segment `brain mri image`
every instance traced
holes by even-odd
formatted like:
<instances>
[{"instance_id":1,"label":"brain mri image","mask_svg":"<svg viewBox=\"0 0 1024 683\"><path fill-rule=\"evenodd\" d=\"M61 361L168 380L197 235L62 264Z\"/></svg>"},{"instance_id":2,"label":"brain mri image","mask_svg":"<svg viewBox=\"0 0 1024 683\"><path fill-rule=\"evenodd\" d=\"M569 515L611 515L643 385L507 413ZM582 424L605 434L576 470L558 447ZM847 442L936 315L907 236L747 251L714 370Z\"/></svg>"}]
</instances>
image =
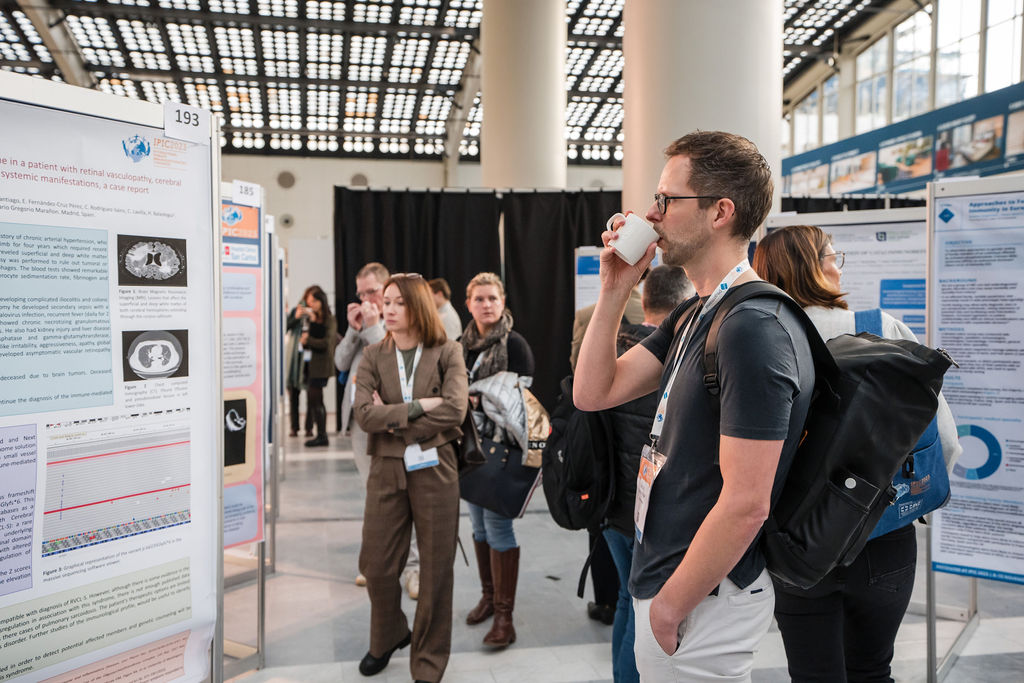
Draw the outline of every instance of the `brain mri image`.
<instances>
[{"instance_id":1,"label":"brain mri image","mask_svg":"<svg viewBox=\"0 0 1024 683\"><path fill-rule=\"evenodd\" d=\"M124 267L130 273L142 279L161 281L174 277L181 270L182 260L173 247L160 241L154 240L138 242L130 247L124 255Z\"/></svg>"},{"instance_id":2,"label":"brain mri image","mask_svg":"<svg viewBox=\"0 0 1024 683\"><path fill-rule=\"evenodd\" d=\"M183 287L187 285L186 240L176 238L149 236L118 235L118 283L122 286L169 287Z\"/></svg>"}]
</instances>

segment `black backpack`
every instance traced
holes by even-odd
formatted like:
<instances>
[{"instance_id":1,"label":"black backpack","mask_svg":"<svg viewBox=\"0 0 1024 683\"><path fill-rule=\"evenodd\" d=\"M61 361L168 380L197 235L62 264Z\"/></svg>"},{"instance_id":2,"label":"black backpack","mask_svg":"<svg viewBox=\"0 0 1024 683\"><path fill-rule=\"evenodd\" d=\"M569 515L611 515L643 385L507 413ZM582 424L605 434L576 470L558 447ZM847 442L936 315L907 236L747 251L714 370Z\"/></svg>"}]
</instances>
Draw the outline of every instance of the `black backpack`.
<instances>
[{"instance_id":1,"label":"black backpack","mask_svg":"<svg viewBox=\"0 0 1024 683\"><path fill-rule=\"evenodd\" d=\"M556 406L550 415L551 431L543 452L542 471L543 490L551 516L559 526L571 530L601 527L615 491L613 434L610 418L605 412L588 412L577 409L573 402L573 375L568 375L560 383L561 392Z\"/></svg>"},{"instance_id":2,"label":"black backpack","mask_svg":"<svg viewBox=\"0 0 1024 683\"><path fill-rule=\"evenodd\" d=\"M783 291L765 282L750 282L731 289L715 312L704 349L704 386L717 397L717 337L723 319L734 306L753 297L774 297L798 316L806 331L816 370L815 390L804 427L804 432L784 484L764 526L761 544L770 573L783 583L809 589L837 566L847 566L857 557L884 512L897 496L891 483L935 415L944 374L953 361L946 353L908 340L889 340L867 333L840 336L825 343L801 307Z\"/></svg>"}]
</instances>

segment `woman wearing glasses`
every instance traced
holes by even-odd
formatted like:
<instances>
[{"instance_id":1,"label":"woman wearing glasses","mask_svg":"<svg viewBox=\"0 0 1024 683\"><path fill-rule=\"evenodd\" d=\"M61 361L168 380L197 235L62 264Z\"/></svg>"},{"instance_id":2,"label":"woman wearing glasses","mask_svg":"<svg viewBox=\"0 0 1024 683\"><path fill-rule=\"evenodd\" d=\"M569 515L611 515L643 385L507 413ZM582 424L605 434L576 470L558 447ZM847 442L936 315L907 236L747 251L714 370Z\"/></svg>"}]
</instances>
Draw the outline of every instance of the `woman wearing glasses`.
<instances>
[{"instance_id":1,"label":"woman wearing glasses","mask_svg":"<svg viewBox=\"0 0 1024 683\"><path fill-rule=\"evenodd\" d=\"M394 274L384 284L382 312L387 333L384 340L366 348L358 372L354 405L355 420L368 435L367 451L371 458L364 514L360 569L366 579L371 605L370 648L358 667L366 677L383 671L394 651L411 644L411 674L416 681L440 681L446 667L451 646L453 577L459 510L459 482L454 440L459 438L468 400L466 371L459 343L448 341L427 283L419 274ZM420 560L420 591L411 632L401 604L400 576L407 558L413 525L416 531Z\"/></svg>"},{"instance_id":2,"label":"woman wearing glasses","mask_svg":"<svg viewBox=\"0 0 1024 683\"><path fill-rule=\"evenodd\" d=\"M470 382L481 380L503 371L509 371L521 376L533 377L535 366L532 350L524 337L512 330L513 322L512 315L505 306L505 292L500 278L495 273L483 272L474 276L468 284L466 305L473 319L466 327L460 339L469 371ZM492 626L482 641L492 647L504 647L516 641L512 619L517 583L520 550L514 533L512 519L467 502L473 530L474 547L482 586L482 597L466 618L467 624L474 625L494 616ZM483 427L480 436L491 438L491 434Z\"/></svg>"},{"instance_id":3,"label":"woman wearing glasses","mask_svg":"<svg viewBox=\"0 0 1024 683\"><path fill-rule=\"evenodd\" d=\"M891 681L891 663L896 635L910 600L915 576L917 546L914 526L910 524L869 541L851 565L837 568L811 589L803 590L775 582L775 614L784 642L792 681ZM833 249L830 236L817 227L802 225L772 230L758 245L751 264L760 277L789 293L803 308L824 340L856 332L854 311L849 311L839 284L846 255ZM944 399L939 396L938 425L947 467L951 467L960 451L955 423ZM917 340L909 327L882 311L882 328L885 338Z\"/></svg>"}]
</instances>

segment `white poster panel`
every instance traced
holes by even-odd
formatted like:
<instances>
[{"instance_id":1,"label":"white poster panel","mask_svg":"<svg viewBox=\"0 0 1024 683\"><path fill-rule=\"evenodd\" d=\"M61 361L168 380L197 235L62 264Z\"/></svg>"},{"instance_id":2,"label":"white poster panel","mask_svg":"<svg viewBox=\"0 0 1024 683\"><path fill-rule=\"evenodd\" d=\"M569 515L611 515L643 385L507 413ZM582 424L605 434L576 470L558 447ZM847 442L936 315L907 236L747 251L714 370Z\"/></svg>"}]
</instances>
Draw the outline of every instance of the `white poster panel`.
<instances>
[{"instance_id":1,"label":"white poster panel","mask_svg":"<svg viewBox=\"0 0 1024 683\"><path fill-rule=\"evenodd\" d=\"M575 287L574 292L575 298L574 309L579 310L596 303L600 289L599 268L600 264L599 258L602 248L594 246L577 247L574 254L575 276Z\"/></svg>"},{"instance_id":2,"label":"white poster panel","mask_svg":"<svg viewBox=\"0 0 1024 683\"><path fill-rule=\"evenodd\" d=\"M200 680L208 675L217 601L218 468L216 345L213 173L216 164L209 143L197 144L163 137L161 108L24 77L0 74L0 317L0 647L0 681Z\"/></svg>"},{"instance_id":3,"label":"white poster panel","mask_svg":"<svg viewBox=\"0 0 1024 683\"><path fill-rule=\"evenodd\" d=\"M768 230L789 225L815 225L832 235L834 249L845 254L841 283L850 310L882 309L904 323L924 342L926 331L927 216L924 208L899 209L771 216L766 223Z\"/></svg>"},{"instance_id":4,"label":"white poster panel","mask_svg":"<svg viewBox=\"0 0 1024 683\"><path fill-rule=\"evenodd\" d=\"M928 291L933 313L931 328L934 345L946 349L959 365L946 373L943 392L956 419L964 452L950 476L952 495L949 505L933 515L933 568L940 571L1024 584L1024 343L1024 197L1019 179L996 178L932 184L930 195L931 268L933 287Z\"/></svg>"}]
</instances>

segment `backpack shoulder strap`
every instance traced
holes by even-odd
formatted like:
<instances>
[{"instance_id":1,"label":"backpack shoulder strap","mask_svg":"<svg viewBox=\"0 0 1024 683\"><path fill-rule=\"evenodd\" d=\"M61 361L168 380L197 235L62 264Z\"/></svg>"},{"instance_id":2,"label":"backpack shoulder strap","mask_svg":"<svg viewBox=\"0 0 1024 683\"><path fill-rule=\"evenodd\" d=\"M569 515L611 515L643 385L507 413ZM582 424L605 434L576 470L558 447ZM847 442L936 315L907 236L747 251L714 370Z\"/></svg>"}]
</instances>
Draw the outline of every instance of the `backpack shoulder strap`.
<instances>
[{"instance_id":1,"label":"backpack shoulder strap","mask_svg":"<svg viewBox=\"0 0 1024 683\"><path fill-rule=\"evenodd\" d=\"M705 344L703 366L705 387L710 394L717 396L720 390L717 373L717 344L720 328L725 318L735 306L749 299L757 297L777 299L797 317L806 332L816 371L816 385L821 386L825 383L835 388L839 372L835 361L814 325L800 306L787 294L779 288L766 282L758 280L740 285L729 291L718 306L713 316Z\"/></svg>"},{"instance_id":2,"label":"backpack shoulder strap","mask_svg":"<svg viewBox=\"0 0 1024 683\"><path fill-rule=\"evenodd\" d=\"M875 308L862 311L855 311L855 328L856 332L867 332L882 337L882 312L880 308Z\"/></svg>"}]
</instances>

